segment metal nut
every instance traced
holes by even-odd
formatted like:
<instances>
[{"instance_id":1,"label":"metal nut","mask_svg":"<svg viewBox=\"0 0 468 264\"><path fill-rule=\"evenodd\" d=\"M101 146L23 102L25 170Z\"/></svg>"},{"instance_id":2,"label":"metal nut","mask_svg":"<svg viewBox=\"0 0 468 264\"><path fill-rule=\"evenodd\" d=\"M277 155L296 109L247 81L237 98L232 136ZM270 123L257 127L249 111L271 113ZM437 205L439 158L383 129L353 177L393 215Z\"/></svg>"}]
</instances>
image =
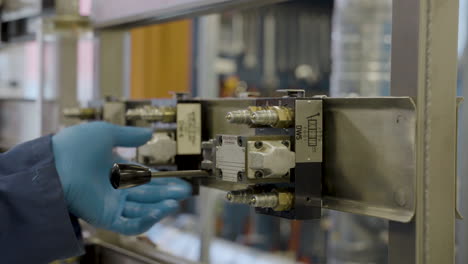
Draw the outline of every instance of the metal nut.
<instances>
[{"instance_id":1,"label":"metal nut","mask_svg":"<svg viewBox=\"0 0 468 264\"><path fill-rule=\"evenodd\" d=\"M258 178L262 178L264 175L263 171L259 171L261 170L255 172L255 177Z\"/></svg>"},{"instance_id":2,"label":"metal nut","mask_svg":"<svg viewBox=\"0 0 468 264\"><path fill-rule=\"evenodd\" d=\"M257 149L261 149L263 146L263 142L259 141L256 141L254 144L255 148Z\"/></svg>"},{"instance_id":3,"label":"metal nut","mask_svg":"<svg viewBox=\"0 0 468 264\"><path fill-rule=\"evenodd\" d=\"M242 181L243 179L243 175L244 173L240 171L237 173L237 177L238 181Z\"/></svg>"}]
</instances>

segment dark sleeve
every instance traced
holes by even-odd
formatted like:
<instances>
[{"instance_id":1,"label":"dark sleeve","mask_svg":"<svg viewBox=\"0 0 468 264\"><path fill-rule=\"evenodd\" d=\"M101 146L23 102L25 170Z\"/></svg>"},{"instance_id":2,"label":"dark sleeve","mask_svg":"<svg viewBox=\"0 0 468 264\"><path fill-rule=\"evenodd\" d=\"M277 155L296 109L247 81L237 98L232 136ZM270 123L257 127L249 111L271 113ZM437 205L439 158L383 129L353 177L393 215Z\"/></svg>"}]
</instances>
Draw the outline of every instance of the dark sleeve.
<instances>
[{"instance_id":1,"label":"dark sleeve","mask_svg":"<svg viewBox=\"0 0 468 264\"><path fill-rule=\"evenodd\" d=\"M46 136L17 146L9 151L0 155L0 263L46 263L54 260L67 258L83 254L83 247L75 233L77 222L68 212L59 177L55 168L51 136Z\"/></svg>"}]
</instances>

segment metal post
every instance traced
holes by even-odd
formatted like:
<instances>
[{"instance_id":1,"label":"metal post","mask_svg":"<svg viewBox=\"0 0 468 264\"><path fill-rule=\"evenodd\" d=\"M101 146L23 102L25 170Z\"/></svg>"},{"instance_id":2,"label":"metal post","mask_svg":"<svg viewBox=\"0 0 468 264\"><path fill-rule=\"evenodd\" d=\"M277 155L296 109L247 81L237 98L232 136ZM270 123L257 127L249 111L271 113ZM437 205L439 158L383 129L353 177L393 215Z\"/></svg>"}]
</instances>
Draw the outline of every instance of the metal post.
<instances>
[{"instance_id":1,"label":"metal post","mask_svg":"<svg viewBox=\"0 0 468 264\"><path fill-rule=\"evenodd\" d=\"M198 46L196 62L197 66L197 79L196 88L197 86L196 96L207 98L216 98L219 94L219 90L216 70L215 69L216 60L218 55L218 49L220 20L220 16L216 14L205 16L199 18L198 41Z\"/></svg>"},{"instance_id":2,"label":"metal post","mask_svg":"<svg viewBox=\"0 0 468 264\"><path fill-rule=\"evenodd\" d=\"M77 48L78 36L63 34L59 34L56 36L57 44L57 66L58 72L57 76L58 98L60 121L60 125L66 126L74 124L74 122L65 118L62 114L64 108L76 107L78 106L77 91Z\"/></svg>"},{"instance_id":3,"label":"metal post","mask_svg":"<svg viewBox=\"0 0 468 264\"><path fill-rule=\"evenodd\" d=\"M37 125L37 136L43 136L43 109L45 77L45 69L44 65L45 55L45 45L43 27L43 20L41 19L39 23L38 28L36 34L36 39L38 54L37 68L38 72L38 89L36 101L36 113L39 117L36 119Z\"/></svg>"},{"instance_id":4,"label":"metal post","mask_svg":"<svg viewBox=\"0 0 468 264\"><path fill-rule=\"evenodd\" d=\"M109 97L120 99L125 95L129 95L130 66L130 44L128 31L122 30L105 30L98 32L99 39L97 56L99 56L98 60L97 75L99 79L97 81L100 92L101 98Z\"/></svg>"},{"instance_id":5,"label":"metal post","mask_svg":"<svg viewBox=\"0 0 468 264\"><path fill-rule=\"evenodd\" d=\"M455 167L456 155L456 91L457 55L458 1L432 0L393 0L392 66L391 93L395 96L416 96L418 121L417 140L416 214L412 222L405 224L391 222L389 232L389 263L453 263L455 252L455 189L456 171Z\"/></svg>"}]
</instances>

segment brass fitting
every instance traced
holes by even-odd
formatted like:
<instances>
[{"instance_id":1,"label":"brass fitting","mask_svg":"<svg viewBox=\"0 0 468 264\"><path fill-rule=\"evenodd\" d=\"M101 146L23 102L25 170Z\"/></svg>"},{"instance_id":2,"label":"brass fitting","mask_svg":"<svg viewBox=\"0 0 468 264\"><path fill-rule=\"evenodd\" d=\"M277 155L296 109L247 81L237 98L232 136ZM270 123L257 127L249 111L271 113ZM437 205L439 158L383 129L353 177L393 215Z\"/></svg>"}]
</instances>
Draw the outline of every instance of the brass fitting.
<instances>
[{"instance_id":1,"label":"brass fitting","mask_svg":"<svg viewBox=\"0 0 468 264\"><path fill-rule=\"evenodd\" d=\"M251 106L244 110L238 110L232 111L227 113L225 118L229 123L236 124L245 124L250 125L252 124L251 119L251 114L256 111L262 110L264 108L262 107L255 106Z\"/></svg>"},{"instance_id":2,"label":"brass fitting","mask_svg":"<svg viewBox=\"0 0 468 264\"><path fill-rule=\"evenodd\" d=\"M76 107L78 108L65 108L63 111L63 115L68 118L74 118L84 120L95 119L98 117L99 113L98 109L92 108L80 108Z\"/></svg>"},{"instance_id":3,"label":"brass fitting","mask_svg":"<svg viewBox=\"0 0 468 264\"><path fill-rule=\"evenodd\" d=\"M149 122L153 122L172 123L176 121L176 111L175 107L164 107L146 106L141 108L129 109L126 114L126 118L130 120L143 120Z\"/></svg>"},{"instance_id":4,"label":"brass fitting","mask_svg":"<svg viewBox=\"0 0 468 264\"><path fill-rule=\"evenodd\" d=\"M276 106L271 106L261 110L252 112L250 119L251 119L252 124L256 125L269 126L277 128L286 128L292 126L294 121L294 112L291 108Z\"/></svg>"},{"instance_id":5,"label":"brass fitting","mask_svg":"<svg viewBox=\"0 0 468 264\"><path fill-rule=\"evenodd\" d=\"M284 192L280 191L280 192L274 190L270 193L265 193L253 195L250 200L250 205L254 207L269 208L273 209L275 211L284 211L289 210L293 207L294 197L292 193L288 192Z\"/></svg>"}]
</instances>

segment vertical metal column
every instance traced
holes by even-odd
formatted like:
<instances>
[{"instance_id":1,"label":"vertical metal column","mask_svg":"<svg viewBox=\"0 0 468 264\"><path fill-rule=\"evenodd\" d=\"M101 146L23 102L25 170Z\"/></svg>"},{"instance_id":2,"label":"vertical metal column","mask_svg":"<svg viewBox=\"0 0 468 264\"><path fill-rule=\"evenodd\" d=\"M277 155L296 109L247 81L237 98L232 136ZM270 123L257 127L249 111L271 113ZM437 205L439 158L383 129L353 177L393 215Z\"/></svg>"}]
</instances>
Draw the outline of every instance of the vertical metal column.
<instances>
[{"instance_id":1,"label":"vertical metal column","mask_svg":"<svg viewBox=\"0 0 468 264\"><path fill-rule=\"evenodd\" d=\"M57 34L56 38L57 44L57 61L58 67L57 82L58 94L57 99L59 107L60 125L66 126L74 124L71 120L67 120L62 114L63 108L78 107L77 92L77 48L78 36L71 34Z\"/></svg>"},{"instance_id":2,"label":"vertical metal column","mask_svg":"<svg viewBox=\"0 0 468 264\"><path fill-rule=\"evenodd\" d=\"M38 89L36 101L36 113L38 116L36 120L37 124L37 136L43 136L43 115L44 117L43 109L45 77L45 69L44 65L45 57L45 44L43 28L43 20L41 19L39 23L38 28L36 32L36 38L38 53L37 67L38 73Z\"/></svg>"},{"instance_id":3,"label":"vertical metal column","mask_svg":"<svg viewBox=\"0 0 468 264\"><path fill-rule=\"evenodd\" d=\"M101 99L110 96L119 99L125 95L129 95L129 86L130 70L129 63L130 49L128 32L124 30L103 30L98 33L99 41L97 54L98 58L97 77L98 88L100 91Z\"/></svg>"},{"instance_id":4,"label":"vertical metal column","mask_svg":"<svg viewBox=\"0 0 468 264\"><path fill-rule=\"evenodd\" d=\"M219 90L216 70L215 68L216 60L218 55L219 39L220 16L216 14L205 16L199 18L198 39L198 46L196 62L197 71L196 96L207 98L216 98L219 94Z\"/></svg>"},{"instance_id":5,"label":"vertical metal column","mask_svg":"<svg viewBox=\"0 0 468 264\"><path fill-rule=\"evenodd\" d=\"M417 141L416 213L413 222L406 224L390 222L389 243L389 263L453 263L455 252L455 190L456 170L455 166L456 156L456 96L457 52L458 1L432 0L393 0L392 62L391 94L395 96L416 96L418 122Z\"/></svg>"}]
</instances>

